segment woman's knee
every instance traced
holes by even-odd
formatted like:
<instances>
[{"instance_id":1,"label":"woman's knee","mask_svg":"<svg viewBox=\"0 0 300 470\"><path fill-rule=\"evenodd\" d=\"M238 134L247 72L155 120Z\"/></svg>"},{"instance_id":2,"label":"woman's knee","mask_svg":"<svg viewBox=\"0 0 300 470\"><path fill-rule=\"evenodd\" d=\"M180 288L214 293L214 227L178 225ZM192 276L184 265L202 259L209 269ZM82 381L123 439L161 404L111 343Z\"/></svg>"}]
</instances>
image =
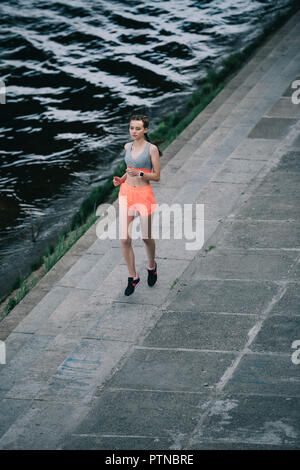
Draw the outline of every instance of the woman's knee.
<instances>
[{"instance_id":1,"label":"woman's knee","mask_svg":"<svg viewBox=\"0 0 300 470\"><path fill-rule=\"evenodd\" d=\"M142 239L145 244L152 244L154 243L154 239L150 237L151 238L147 237L145 238L143 237Z\"/></svg>"},{"instance_id":2,"label":"woman's knee","mask_svg":"<svg viewBox=\"0 0 300 470\"><path fill-rule=\"evenodd\" d=\"M121 239L121 243L123 247L124 245L125 249L127 246L127 248L131 246L132 242L131 238L128 237L128 238Z\"/></svg>"}]
</instances>

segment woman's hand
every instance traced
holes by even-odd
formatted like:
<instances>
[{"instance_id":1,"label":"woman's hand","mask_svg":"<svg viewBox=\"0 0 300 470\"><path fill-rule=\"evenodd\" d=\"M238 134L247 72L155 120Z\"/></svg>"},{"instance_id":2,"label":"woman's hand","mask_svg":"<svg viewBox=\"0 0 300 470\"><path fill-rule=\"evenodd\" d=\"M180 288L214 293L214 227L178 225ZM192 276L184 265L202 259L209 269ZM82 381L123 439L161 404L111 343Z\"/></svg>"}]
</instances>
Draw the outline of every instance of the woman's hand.
<instances>
[{"instance_id":1,"label":"woman's hand","mask_svg":"<svg viewBox=\"0 0 300 470\"><path fill-rule=\"evenodd\" d=\"M114 176L113 178L113 182L114 186L118 186L124 182L125 181L121 178L117 176Z\"/></svg>"},{"instance_id":2,"label":"woman's hand","mask_svg":"<svg viewBox=\"0 0 300 470\"><path fill-rule=\"evenodd\" d=\"M139 171L137 171L134 167L128 166L126 170L127 175L132 176L137 176L139 175Z\"/></svg>"}]
</instances>

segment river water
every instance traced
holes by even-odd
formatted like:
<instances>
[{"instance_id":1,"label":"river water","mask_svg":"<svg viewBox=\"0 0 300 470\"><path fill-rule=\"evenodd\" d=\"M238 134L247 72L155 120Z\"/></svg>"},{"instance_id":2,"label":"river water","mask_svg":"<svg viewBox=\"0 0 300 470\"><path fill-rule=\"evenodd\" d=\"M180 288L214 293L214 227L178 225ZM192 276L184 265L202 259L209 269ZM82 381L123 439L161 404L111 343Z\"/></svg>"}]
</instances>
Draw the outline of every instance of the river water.
<instances>
[{"instance_id":1,"label":"river water","mask_svg":"<svg viewBox=\"0 0 300 470\"><path fill-rule=\"evenodd\" d=\"M209 66L213 66L232 53L241 49L260 33L264 27L274 19L274 15L288 11L291 0L196 0L146 1L66 0L62 1L24 0L2 0L0 4L1 23L0 38L0 78L5 85L5 104L0 104L0 297L5 293L18 273L25 273L30 264L70 221L71 217L94 186L102 183L123 158L122 147L128 140L128 118L134 111L149 114L152 130L164 115L180 108L196 86L196 80L203 76ZM32 226L36 242L32 242Z\"/></svg>"}]
</instances>

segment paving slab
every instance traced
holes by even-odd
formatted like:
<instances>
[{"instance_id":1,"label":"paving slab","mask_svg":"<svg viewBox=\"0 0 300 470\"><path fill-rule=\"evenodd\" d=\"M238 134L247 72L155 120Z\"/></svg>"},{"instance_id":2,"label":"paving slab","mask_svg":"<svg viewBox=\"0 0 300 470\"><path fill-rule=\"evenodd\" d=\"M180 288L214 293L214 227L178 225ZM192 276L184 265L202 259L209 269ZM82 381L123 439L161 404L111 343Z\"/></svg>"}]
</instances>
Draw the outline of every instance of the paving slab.
<instances>
[{"instance_id":1,"label":"paving slab","mask_svg":"<svg viewBox=\"0 0 300 470\"><path fill-rule=\"evenodd\" d=\"M101 257L97 254L84 254L77 262L59 282L57 285L72 287L94 291L106 277L110 271L111 266L119 262L121 258L120 248L112 248Z\"/></svg>"},{"instance_id":2,"label":"paving slab","mask_svg":"<svg viewBox=\"0 0 300 470\"><path fill-rule=\"evenodd\" d=\"M299 195L299 175L295 172L290 172L290 171L274 169L266 178L264 182L258 187L256 191L256 195L266 195L270 194L281 195L289 195L292 197Z\"/></svg>"},{"instance_id":3,"label":"paving slab","mask_svg":"<svg viewBox=\"0 0 300 470\"><path fill-rule=\"evenodd\" d=\"M287 153L283 155L277 167L278 170L286 170L290 171L297 172L299 177L300 167L300 151L288 151Z\"/></svg>"},{"instance_id":4,"label":"paving slab","mask_svg":"<svg viewBox=\"0 0 300 470\"><path fill-rule=\"evenodd\" d=\"M270 248L277 249L281 248L290 249L300 249L300 225L299 221L294 221L289 219L284 221L278 220L261 220L251 219L251 221L241 220L236 220L232 225L232 230L225 235L223 240L219 243L224 247L241 248Z\"/></svg>"},{"instance_id":5,"label":"paving slab","mask_svg":"<svg viewBox=\"0 0 300 470\"><path fill-rule=\"evenodd\" d=\"M69 355L67 355L54 374L43 389L36 396L37 399L51 402L70 403L88 403L91 399L97 387L101 385L110 375L112 370L131 346L129 342L101 340L93 338L82 339L79 343Z\"/></svg>"},{"instance_id":6,"label":"paving slab","mask_svg":"<svg viewBox=\"0 0 300 470\"><path fill-rule=\"evenodd\" d=\"M261 160L236 159L230 159L230 157L224 166L217 172L212 181L222 182L241 183L246 183L250 182L253 177L262 169L265 164L265 162Z\"/></svg>"},{"instance_id":7,"label":"paving slab","mask_svg":"<svg viewBox=\"0 0 300 470\"><path fill-rule=\"evenodd\" d=\"M275 150L278 145L278 141L275 139L258 139L246 137L235 149L230 156L233 158L248 158L252 160L255 159L259 159L268 160L273 154Z\"/></svg>"},{"instance_id":8,"label":"paving slab","mask_svg":"<svg viewBox=\"0 0 300 470\"><path fill-rule=\"evenodd\" d=\"M293 104L292 100L288 97L281 97L277 102L273 104L271 108L267 111L266 115L270 117L279 117L292 118L298 114L299 112L299 108L297 105Z\"/></svg>"},{"instance_id":9,"label":"paving slab","mask_svg":"<svg viewBox=\"0 0 300 470\"><path fill-rule=\"evenodd\" d=\"M299 430L300 406L299 397L288 398L271 396L267 397L263 396L252 396L248 397L233 394L225 396L216 401L210 412L205 424L193 437L192 443L192 448L197 449L197 441L205 445L205 441L216 443L219 449L223 443L223 448L244 448L245 443L248 448L272 448L272 446L277 446L277 448L291 447L295 449L300 447Z\"/></svg>"},{"instance_id":10,"label":"paving slab","mask_svg":"<svg viewBox=\"0 0 300 470\"><path fill-rule=\"evenodd\" d=\"M51 340L51 336L27 335L28 339L13 356L12 360L4 365L1 365L1 383L0 388L3 390L9 390L24 377L29 369ZM9 348L9 343L8 344L8 350Z\"/></svg>"},{"instance_id":11,"label":"paving slab","mask_svg":"<svg viewBox=\"0 0 300 470\"><path fill-rule=\"evenodd\" d=\"M72 338L78 342L81 338L88 337L88 333L90 329L98 320L107 304L95 307L90 307L88 300L86 304L83 309L78 309L73 313L72 317L69 322L65 323L57 336L61 335L63 337L72 339Z\"/></svg>"},{"instance_id":12,"label":"paving slab","mask_svg":"<svg viewBox=\"0 0 300 470\"><path fill-rule=\"evenodd\" d=\"M195 151L196 155L200 155L200 144L201 146L201 152L211 152L218 147L218 146L222 141L227 134L230 129L230 126L225 126L221 125L216 128L213 132L209 129L210 132L205 133L205 140L203 143L203 139L200 140L198 135L197 134L191 139L197 144L197 148ZM203 130L202 133L203 135Z\"/></svg>"},{"instance_id":13,"label":"paving slab","mask_svg":"<svg viewBox=\"0 0 300 470\"><path fill-rule=\"evenodd\" d=\"M118 373L112 377L108 384L109 387L118 388L126 388L142 390L159 390L183 392L201 392L205 391L206 387L213 386L226 368L232 361L235 356L235 353L221 352L205 352L192 350L136 348Z\"/></svg>"},{"instance_id":14,"label":"paving slab","mask_svg":"<svg viewBox=\"0 0 300 470\"><path fill-rule=\"evenodd\" d=\"M194 250L185 250L185 246L190 244L190 241L184 238L180 239L165 239L161 238L158 243L156 250L156 259L176 259L191 260L194 258L196 251ZM201 226L199 221L197 228ZM205 240L205 234L204 237Z\"/></svg>"},{"instance_id":15,"label":"paving slab","mask_svg":"<svg viewBox=\"0 0 300 470\"><path fill-rule=\"evenodd\" d=\"M47 295L44 298L18 326L14 331L21 333L37 333L41 335L49 335L56 336L67 323L71 321L74 315L79 310L81 310L87 301L89 293L85 290L66 288L57 285L57 288L50 291L54 296ZM62 296L64 297L59 297L58 293Z\"/></svg>"},{"instance_id":16,"label":"paving slab","mask_svg":"<svg viewBox=\"0 0 300 470\"><path fill-rule=\"evenodd\" d=\"M13 399L1 398L0 401L0 439L8 428L15 422L18 417L24 413L30 408L31 404L31 400L21 399Z\"/></svg>"},{"instance_id":17,"label":"paving slab","mask_svg":"<svg viewBox=\"0 0 300 470\"><path fill-rule=\"evenodd\" d=\"M32 400L40 393L42 389L46 389L48 382L56 372L59 366L64 362L66 355L72 351L77 346L77 342L75 339L72 343L70 340L67 344L66 340L63 348L59 343L60 342L55 343L56 347L55 349L53 342L49 342L45 349L39 353L38 358L30 364L30 367L26 370L26 374L13 385L5 394L5 398L16 399L23 399Z\"/></svg>"},{"instance_id":18,"label":"paving slab","mask_svg":"<svg viewBox=\"0 0 300 470\"><path fill-rule=\"evenodd\" d=\"M40 450L50 450L56 448L63 439L65 435L78 423L87 412L86 406L78 405L74 406L72 402L65 404L47 401L34 401L29 408L22 414L17 419L0 438L0 447L4 450L21 450L25 449Z\"/></svg>"},{"instance_id":19,"label":"paving slab","mask_svg":"<svg viewBox=\"0 0 300 470\"><path fill-rule=\"evenodd\" d=\"M278 290L277 284L272 282L264 281L232 280L205 280L195 281L189 278L188 269L178 284L177 288L166 307L171 310L178 311L194 311L196 307L199 312L213 312L259 314L264 310L275 294ZM188 284L185 287L184 283Z\"/></svg>"},{"instance_id":20,"label":"paving slab","mask_svg":"<svg viewBox=\"0 0 300 470\"><path fill-rule=\"evenodd\" d=\"M132 304L130 308L130 316L128 316L128 307L126 303L118 302L115 301L111 304L107 305L99 315L97 320L93 322L93 323L86 334L86 338L95 338L101 340L116 340L128 342L136 342L145 329L152 323L152 317L155 318L158 311L156 306L141 304Z\"/></svg>"},{"instance_id":21,"label":"paving slab","mask_svg":"<svg viewBox=\"0 0 300 470\"><path fill-rule=\"evenodd\" d=\"M50 294L50 289L44 287L40 288L38 283L22 300L0 323L0 331L3 331L4 335L3 339L6 339L10 332L17 328L22 321L26 321L26 317L32 314L32 312L36 306L40 307L43 312L47 306L46 306L51 299L53 299L53 306L58 305L61 300L69 293L68 289L64 288L55 290Z\"/></svg>"},{"instance_id":22,"label":"paving slab","mask_svg":"<svg viewBox=\"0 0 300 470\"><path fill-rule=\"evenodd\" d=\"M296 263L295 264L291 269L289 273L289 278L293 281L299 281L300 277L300 259L298 258Z\"/></svg>"},{"instance_id":23,"label":"paving slab","mask_svg":"<svg viewBox=\"0 0 300 470\"><path fill-rule=\"evenodd\" d=\"M231 379L226 384L223 390L227 393L236 393L248 395L272 395L274 399L277 396L296 397L300 398L300 389L299 385L300 377L300 367L292 362L292 354L295 350L291 349L289 354L271 353L249 353L244 355L237 367ZM285 410L286 415L289 416L289 410Z\"/></svg>"},{"instance_id":24,"label":"paving slab","mask_svg":"<svg viewBox=\"0 0 300 470\"><path fill-rule=\"evenodd\" d=\"M288 133L291 126L297 122L295 119L289 118L277 118L273 117L271 118L263 117L256 125L253 130L249 134L249 138L260 138L279 139L285 137Z\"/></svg>"},{"instance_id":25,"label":"paving slab","mask_svg":"<svg viewBox=\"0 0 300 470\"><path fill-rule=\"evenodd\" d=\"M266 195L253 196L245 202L245 204L236 218L237 220L243 218L254 218L264 220L300 220L300 196L287 194L272 194Z\"/></svg>"},{"instance_id":26,"label":"paving slab","mask_svg":"<svg viewBox=\"0 0 300 470\"><path fill-rule=\"evenodd\" d=\"M246 187L245 183L237 184L211 181L210 184L203 188L195 201L195 204L204 204L204 212L205 228L207 220L215 220L224 219L226 214L230 213L231 209L235 204L237 199L243 194Z\"/></svg>"},{"instance_id":27,"label":"paving slab","mask_svg":"<svg viewBox=\"0 0 300 470\"><path fill-rule=\"evenodd\" d=\"M283 295L277 303L273 307L270 313L272 315L278 314L281 315L300 315L300 283L298 282L292 282L288 284L286 289ZM299 276L297 280L299 281Z\"/></svg>"},{"instance_id":28,"label":"paving slab","mask_svg":"<svg viewBox=\"0 0 300 470\"><path fill-rule=\"evenodd\" d=\"M86 254L100 255L104 255L109 249L114 248L119 248L119 242L118 240L112 239L100 240L98 237L93 244L86 250Z\"/></svg>"},{"instance_id":29,"label":"paving slab","mask_svg":"<svg viewBox=\"0 0 300 470\"><path fill-rule=\"evenodd\" d=\"M64 300L69 294L73 290L67 287L56 286L44 296L41 300L31 311L18 325L15 329L14 332L30 333L34 333L39 326L43 324L43 323Z\"/></svg>"},{"instance_id":30,"label":"paving slab","mask_svg":"<svg viewBox=\"0 0 300 470\"><path fill-rule=\"evenodd\" d=\"M90 295L86 290L82 289L73 289L70 293L64 300L53 312L44 322L37 326L35 333L42 335L51 335L55 336L59 334L62 330L68 329L69 325L74 322L74 318L78 316L78 313L82 318L86 309L86 305Z\"/></svg>"},{"instance_id":31,"label":"paving slab","mask_svg":"<svg viewBox=\"0 0 300 470\"><path fill-rule=\"evenodd\" d=\"M282 315L274 315L266 319L262 327L258 333L254 341L251 345L251 350L255 352L279 352L289 354L291 357L294 350L292 346L294 342L299 340L299 349L300 347L300 316L293 316L289 317ZM300 368L299 370L299 385L300 383Z\"/></svg>"},{"instance_id":32,"label":"paving slab","mask_svg":"<svg viewBox=\"0 0 300 470\"><path fill-rule=\"evenodd\" d=\"M0 331L0 340L3 341L8 337L11 332L11 328L9 327L5 328L1 328Z\"/></svg>"},{"instance_id":33,"label":"paving slab","mask_svg":"<svg viewBox=\"0 0 300 470\"><path fill-rule=\"evenodd\" d=\"M217 247L205 254L204 253L197 257L197 263L193 263L188 272L189 278L195 281L199 281L203 279L230 279L275 280L284 280L288 279L288 271L294 265L295 255L295 251L271 250L227 249Z\"/></svg>"},{"instance_id":34,"label":"paving slab","mask_svg":"<svg viewBox=\"0 0 300 470\"><path fill-rule=\"evenodd\" d=\"M295 88L292 87L293 82L296 80L300 80L300 75L296 75L294 79L289 83L288 87L287 87L282 95L284 97L291 97L294 92L295 92Z\"/></svg>"},{"instance_id":35,"label":"paving slab","mask_svg":"<svg viewBox=\"0 0 300 470\"><path fill-rule=\"evenodd\" d=\"M157 441L161 446L163 442L174 445L178 439L178 435L193 431L194 417L198 409L199 400L205 399L206 394L181 393L129 390L107 390L101 394L101 397L94 400L93 409L76 429L75 435L85 435L89 434L96 435L100 438L109 435L113 442L117 438L122 438L123 443L127 444L132 438L146 438L152 442ZM141 407L145 411L141 417L140 411ZM67 441L63 447L68 446Z\"/></svg>"},{"instance_id":36,"label":"paving slab","mask_svg":"<svg viewBox=\"0 0 300 470\"><path fill-rule=\"evenodd\" d=\"M9 336L5 341L6 347L6 363L10 363L18 352L24 346L26 342L31 340L33 338L32 337L31 333L22 333L12 332Z\"/></svg>"},{"instance_id":37,"label":"paving slab","mask_svg":"<svg viewBox=\"0 0 300 470\"><path fill-rule=\"evenodd\" d=\"M162 314L159 320L142 343L146 347L171 348L181 348L207 350L228 351L236 351L240 350L246 341L248 333L257 320L256 315L232 314L221 314L197 312L175 312L167 311Z\"/></svg>"},{"instance_id":38,"label":"paving slab","mask_svg":"<svg viewBox=\"0 0 300 470\"><path fill-rule=\"evenodd\" d=\"M300 147L300 133L294 140L292 144L293 147Z\"/></svg>"}]
</instances>

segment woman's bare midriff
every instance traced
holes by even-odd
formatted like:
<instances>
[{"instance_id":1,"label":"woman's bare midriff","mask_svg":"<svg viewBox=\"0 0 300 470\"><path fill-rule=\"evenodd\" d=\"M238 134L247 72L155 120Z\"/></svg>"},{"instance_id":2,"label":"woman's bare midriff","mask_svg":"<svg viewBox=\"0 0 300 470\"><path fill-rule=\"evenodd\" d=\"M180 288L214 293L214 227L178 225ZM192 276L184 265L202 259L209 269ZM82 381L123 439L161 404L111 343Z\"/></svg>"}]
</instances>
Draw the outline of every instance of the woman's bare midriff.
<instances>
[{"instance_id":1,"label":"woman's bare midriff","mask_svg":"<svg viewBox=\"0 0 300 470\"><path fill-rule=\"evenodd\" d=\"M127 177L125 181L130 185L134 187L143 187L149 185L150 183L137 176L131 176L127 174Z\"/></svg>"}]
</instances>

